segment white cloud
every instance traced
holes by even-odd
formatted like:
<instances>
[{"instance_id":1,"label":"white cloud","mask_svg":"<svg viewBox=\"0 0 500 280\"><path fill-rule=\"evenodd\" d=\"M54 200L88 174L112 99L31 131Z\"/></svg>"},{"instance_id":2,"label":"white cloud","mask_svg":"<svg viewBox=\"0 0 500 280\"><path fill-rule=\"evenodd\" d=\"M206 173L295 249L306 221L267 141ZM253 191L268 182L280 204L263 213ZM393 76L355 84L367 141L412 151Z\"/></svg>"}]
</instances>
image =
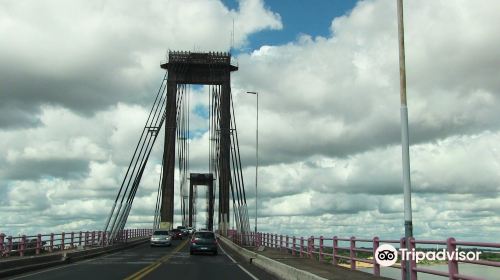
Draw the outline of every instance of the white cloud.
<instances>
[{"instance_id":1,"label":"white cloud","mask_svg":"<svg viewBox=\"0 0 500 280\"><path fill-rule=\"evenodd\" d=\"M303 36L295 42L280 46L264 46L250 54L244 54L239 57L240 72L235 74L236 91L254 90L260 93L260 161L266 165L261 170L261 213L270 224L263 229L272 230L278 219L274 215L299 215L293 209L307 217L303 223L295 224L292 228L320 227L311 213L340 215L346 204L355 210L364 211L348 217L361 219L357 226L371 227L375 224L369 217L375 209L357 205L361 201L371 204L373 198L364 198L361 194L378 195L376 211L400 214L382 214L390 225L401 228L402 214L402 201L396 199L392 208L386 197L402 197L399 104L399 87L397 33L395 4L390 1L361 1L351 13L332 21L332 36L327 38ZM489 0L474 4L463 1L459 4L442 1L408 2L406 7L406 41L410 124L412 177L415 209L433 208L449 214L443 220L455 217L463 227L473 224L459 208L466 204L479 205L471 201L457 201L453 194L468 195L478 201L484 196L499 198L498 155L498 113L500 86L498 82L500 63L495 50L500 48L500 42L492 28L498 24L498 18L491 13L492 6L498 7L498 3ZM423 236L455 234L469 238L475 235L466 229L455 230L443 223L434 227L430 234L420 230L435 213L415 218L416 233ZM253 125L254 99L239 97L237 112L243 114L238 118ZM251 129L242 132L245 158L252 158L254 142ZM489 203L486 210L478 212L477 221L484 221L499 211ZM322 193L322 197L312 202L311 192ZM323 198L331 201L330 209L323 209ZM251 167L246 172L252 185ZM398 232L379 228L388 234Z\"/></svg>"},{"instance_id":2,"label":"white cloud","mask_svg":"<svg viewBox=\"0 0 500 280\"><path fill-rule=\"evenodd\" d=\"M207 50L228 51L230 47L230 35L233 18L239 27L235 43L238 47L244 45L250 34L266 29L280 29L281 25L280 16L266 9L260 0L241 0L239 10L229 10L219 1L124 1L73 1L69 2L50 0L43 3L36 1L3 1L0 5L0 35L6 43L0 46L0 60L3 66L0 70L0 81L3 86L0 127L17 127L38 125L37 118L40 105L49 104L61 105L70 109L87 114L106 109L120 102L149 104L151 94L156 88L162 72L159 68L159 61L165 59L166 50Z\"/></svg>"}]
</instances>

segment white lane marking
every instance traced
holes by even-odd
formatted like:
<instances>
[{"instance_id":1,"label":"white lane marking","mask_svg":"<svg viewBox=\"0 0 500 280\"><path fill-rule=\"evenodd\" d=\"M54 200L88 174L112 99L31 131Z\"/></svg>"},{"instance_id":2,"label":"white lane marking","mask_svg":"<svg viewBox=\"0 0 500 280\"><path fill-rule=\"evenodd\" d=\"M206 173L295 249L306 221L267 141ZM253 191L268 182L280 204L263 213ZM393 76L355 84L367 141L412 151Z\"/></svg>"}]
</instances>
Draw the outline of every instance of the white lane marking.
<instances>
[{"instance_id":1,"label":"white lane marking","mask_svg":"<svg viewBox=\"0 0 500 280\"><path fill-rule=\"evenodd\" d=\"M242 266L235 261L234 258L233 258L228 254L227 253L222 247L223 246L218 245L219 247L222 251L233 263L237 264L238 267L246 273L253 279L255 280L259 280L259 279L247 270Z\"/></svg>"}]
</instances>

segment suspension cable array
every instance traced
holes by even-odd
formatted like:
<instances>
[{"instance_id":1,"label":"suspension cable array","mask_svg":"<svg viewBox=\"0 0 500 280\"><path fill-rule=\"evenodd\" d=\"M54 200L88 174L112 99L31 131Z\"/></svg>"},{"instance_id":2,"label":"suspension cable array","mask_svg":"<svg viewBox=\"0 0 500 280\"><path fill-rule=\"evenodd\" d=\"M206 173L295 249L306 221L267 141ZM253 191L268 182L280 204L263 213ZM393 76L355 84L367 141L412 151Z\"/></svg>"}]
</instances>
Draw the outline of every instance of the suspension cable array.
<instances>
[{"instance_id":1,"label":"suspension cable array","mask_svg":"<svg viewBox=\"0 0 500 280\"><path fill-rule=\"evenodd\" d=\"M232 95L231 96L231 107L232 111L231 118L231 149L232 175L231 188L233 204L233 212L235 217L236 229L241 233L248 237L250 232L250 228L247 204L243 177L243 173L240 153L238 136L234 111L234 107ZM236 199L237 203L235 203L235 196L233 193L233 189L236 194Z\"/></svg>"},{"instance_id":2,"label":"suspension cable array","mask_svg":"<svg viewBox=\"0 0 500 280\"><path fill-rule=\"evenodd\" d=\"M209 88L209 152L209 172L213 174L215 184L219 186L219 172L220 148L220 114L220 98L222 90L221 85L211 85ZM216 188L218 190L218 195L219 205L220 207L221 193L219 188ZM221 212L217 210L219 222L221 219ZM212 197L216 198L216 193L212 193ZM214 188L214 192L217 192L215 189Z\"/></svg>"},{"instance_id":3,"label":"suspension cable array","mask_svg":"<svg viewBox=\"0 0 500 280\"><path fill-rule=\"evenodd\" d=\"M124 228L135 196L149 157L162 125L165 119L166 97L167 74L165 74L144 127L121 185L104 228L104 232L110 232L110 238L108 238L108 243L113 241Z\"/></svg>"},{"instance_id":4,"label":"suspension cable array","mask_svg":"<svg viewBox=\"0 0 500 280\"><path fill-rule=\"evenodd\" d=\"M189 117L190 113L189 106L190 87L185 84L181 84L178 89L178 94L180 93L181 104L178 108L178 113L179 115L177 123L178 123L177 130L178 156L178 160L180 184L181 211L182 215L182 225L187 227L188 221L188 207L189 191L188 187L189 165L189 141L190 137L189 132Z\"/></svg>"},{"instance_id":5,"label":"suspension cable array","mask_svg":"<svg viewBox=\"0 0 500 280\"><path fill-rule=\"evenodd\" d=\"M243 178L243 174L240 154L238 134L237 133L233 100L231 94L231 107L232 111L231 118L231 152L230 156L231 166L231 174L230 187L235 225L238 232L249 233L250 229L247 205ZM209 171L214 174L214 178L218 178L219 171L218 166L220 151L220 109L221 85L210 86L209 93L209 106L211 109L209 113L209 138L210 142L209 147Z\"/></svg>"},{"instance_id":6,"label":"suspension cable array","mask_svg":"<svg viewBox=\"0 0 500 280\"><path fill-rule=\"evenodd\" d=\"M189 170L189 113L190 115L189 106L189 101L190 89L189 85L183 84L179 84L177 87L176 113L177 111L176 119L177 127L176 131L177 151L178 164L179 168L180 188L181 207L182 217L182 224L187 226L187 212L188 190L187 185ZM157 197L154 217L153 228L159 228L160 222L160 215L162 192L161 188L162 188L161 184L163 176L163 168L162 168L158 185ZM164 162L162 162L163 167Z\"/></svg>"}]
</instances>

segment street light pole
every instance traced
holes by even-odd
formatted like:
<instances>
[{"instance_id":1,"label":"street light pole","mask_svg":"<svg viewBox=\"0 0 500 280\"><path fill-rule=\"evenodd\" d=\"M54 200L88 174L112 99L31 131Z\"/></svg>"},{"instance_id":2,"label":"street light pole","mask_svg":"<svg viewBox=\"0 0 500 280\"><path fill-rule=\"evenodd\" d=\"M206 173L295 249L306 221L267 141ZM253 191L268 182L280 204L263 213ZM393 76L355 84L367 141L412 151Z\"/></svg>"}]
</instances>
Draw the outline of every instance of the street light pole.
<instances>
[{"instance_id":1,"label":"street light pole","mask_svg":"<svg viewBox=\"0 0 500 280\"><path fill-rule=\"evenodd\" d=\"M258 166L259 162L258 155L258 143L259 145L258 138L258 117L259 111L258 109L259 105L258 96L259 96L258 92L247 91L248 94L252 94L256 95L256 158L255 179L255 234L257 234L257 208L258 206L257 201L257 197L258 191L257 193L258 187Z\"/></svg>"},{"instance_id":2,"label":"street light pole","mask_svg":"<svg viewBox=\"0 0 500 280\"><path fill-rule=\"evenodd\" d=\"M413 235L412 215L411 198L410 164L409 145L408 113L407 105L406 88L405 52L404 43L403 3L403 0L397 0L398 31L399 51L400 86L400 91L401 107L400 111L401 115L401 125L402 147L403 180L404 196L404 221L405 231L406 247L410 250L410 239ZM411 279L412 273L409 260L406 263L406 278L407 280Z\"/></svg>"}]
</instances>

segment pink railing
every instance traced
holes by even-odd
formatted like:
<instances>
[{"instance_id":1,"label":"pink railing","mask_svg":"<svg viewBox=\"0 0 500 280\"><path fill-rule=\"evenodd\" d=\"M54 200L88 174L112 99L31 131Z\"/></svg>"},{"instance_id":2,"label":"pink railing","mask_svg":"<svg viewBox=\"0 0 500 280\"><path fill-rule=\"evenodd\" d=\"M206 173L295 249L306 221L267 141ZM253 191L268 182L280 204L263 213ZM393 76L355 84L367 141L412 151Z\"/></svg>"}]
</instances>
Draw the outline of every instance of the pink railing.
<instances>
[{"instance_id":1,"label":"pink railing","mask_svg":"<svg viewBox=\"0 0 500 280\"><path fill-rule=\"evenodd\" d=\"M262 245L262 237L258 233L257 236L254 232L246 234L237 233L235 230L227 230L227 238L228 238L233 241L232 242L241 246L253 246L258 247Z\"/></svg>"},{"instance_id":2,"label":"pink railing","mask_svg":"<svg viewBox=\"0 0 500 280\"><path fill-rule=\"evenodd\" d=\"M83 248L100 247L111 245L114 242L108 242L109 232L97 231L82 231L78 232L68 232L32 235L12 236L7 236L3 233L0 233L0 257L18 256L33 255L37 255L48 252L53 252L73 249L79 247ZM115 241L122 242L126 242L130 239L134 239L149 236L153 233L151 229L126 229L121 232Z\"/></svg>"},{"instance_id":3,"label":"pink railing","mask_svg":"<svg viewBox=\"0 0 500 280\"><path fill-rule=\"evenodd\" d=\"M285 250L295 256L314 259L322 262L326 261L326 256L331 257L331 264L337 265L342 261L347 262L352 270L356 270L356 262L367 263L373 265L373 275L380 276L380 265L375 261L374 256L375 252L381 243L392 244L396 249L401 248L406 248L406 239L402 238L399 240L383 240L376 237L369 239L362 239L354 237L346 238L340 238L336 236L329 238L321 236L317 237L311 236L309 238L258 232L260 233L240 234L233 232L227 235L234 243L242 245L261 246ZM448 272L440 271L421 267L417 267L416 261L410 259L410 274L412 280L417 280L417 272L446 277L454 279L478 280L483 278L460 274L459 271L459 263L468 263L483 266L500 267L500 262L496 261L480 260L452 260L448 261ZM500 243L471 242L457 241L453 238L449 238L445 241L425 240L416 240L410 237L410 246L409 250L416 249L416 245L441 245L446 246L446 252L454 252L457 246L475 247L479 247L483 249L500 249ZM391 266L401 270L401 279L406 279L407 270L406 261ZM357 257L357 252L362 252L371 254L371 259ZM348 246L340 246L339 243L348 243ZM331 246L325 245L325 241L332 244ZM398 249L398 255L401 256L401 253ZM345 252L341 255L339 251Z\"/></svg>"}]
</instances>

